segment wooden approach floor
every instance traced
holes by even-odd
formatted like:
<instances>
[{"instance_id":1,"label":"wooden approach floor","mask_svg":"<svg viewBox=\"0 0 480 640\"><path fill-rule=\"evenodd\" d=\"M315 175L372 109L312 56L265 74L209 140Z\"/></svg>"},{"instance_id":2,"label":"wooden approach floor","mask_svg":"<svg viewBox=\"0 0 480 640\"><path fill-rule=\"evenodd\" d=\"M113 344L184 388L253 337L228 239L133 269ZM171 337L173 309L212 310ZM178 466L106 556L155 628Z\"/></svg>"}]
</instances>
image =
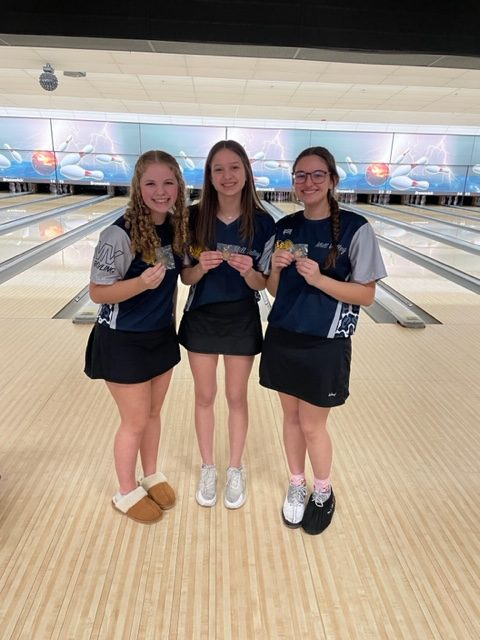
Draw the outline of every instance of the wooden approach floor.
<instances>
[{"instance_id":1,"label":"wooden approach floor","mask_svg":"<svg viewBox=\"0 0 480 640\"><path fill-rule=\"evenodd\" d=\"M391 325L377 325L365 319L355 336L351 396L346 405L331 412L330 428L335 447L334 484L338 500L336 517L326 533L313 537L284 527L279 516L288 477L282 443L280 407L276 395L258 386L256 369L250 383L251 424L245 458L249 494L245 507L237 511L226 511L221 500L214 509L199 508L194 499L199 463L193 425L193 388L186 356L176 369L163 414L160 466L178 492L178 503L159 524L147 528L127 520L111 509L110 499L116 489L111 449L117 422L116 410L102 382L89 381L82 373L83 350L90 327L42 316L40 300L37 315L14 311L0 316L0 636L2 640L258 640L478 640L480 636L480 360L479 337L480 299L469 296L464 320L410 331ZM216 451L222 484L227 457L226 412L219 372Z\"/></svg>"}]
</instances>

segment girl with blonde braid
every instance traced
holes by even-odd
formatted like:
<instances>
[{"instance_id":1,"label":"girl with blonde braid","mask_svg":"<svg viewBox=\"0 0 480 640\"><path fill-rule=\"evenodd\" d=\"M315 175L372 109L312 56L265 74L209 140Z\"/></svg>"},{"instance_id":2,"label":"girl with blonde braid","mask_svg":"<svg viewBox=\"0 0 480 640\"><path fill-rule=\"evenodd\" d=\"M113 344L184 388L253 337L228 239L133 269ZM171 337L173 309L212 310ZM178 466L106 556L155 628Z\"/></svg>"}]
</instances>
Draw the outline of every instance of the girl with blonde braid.
<instances>
[{"instance_id":1,"label":"girl with blonde braid","mask_svg":"<svg viewBox=\"0 0 480 640\"><path fill-rule=\"evenodd\" d=\"M104 379L120 413L120 425L114 440L114 456L119 489L112 501L113 507L135 521L147 524L159 521L164 511L175 504L175 494L167 479L156 467L160 436L160 414L174 367L181 359L174 321L175 294L184 251L188 243L188 217L182 173L175 159L163 151L153 150L143 154L136 163L131 188L131 197L124 214L100 234L91 269L90 298L101 305L96 323L89 338L86 353L85 373L91 378ZM139 452L143 474L137 483L136 465Z\"/></svg>"},{"instance_id":2,"label":"girl with blonde braid","mask_svg":"<svg viewBox=\"0 0 480 640\"><path fill-rule=\"evenodd\" d=\"M340 208L333 194L339 179L334 156L324 147L312 147L301 152L293 166L293 184L296 196L304 205L304 210L284 217L277 223L276 248L272 256L267 288L275 298L265 338L260 366L260 384L278 392L283 411L283 438L290 475L290 481L282 510L283 522L290 528L302 527L308 534L319 534L330 524L335 510L335 497L331 486L332 446L327 429L327 419L331 408L345 403L348 396L351 354L351 338L356 328L360 305L369 305L374 301L376 281L387 275L372 227L363 216ZM314 476L313 490L308 500L305 476L305 460L308 453Z\"/></svg>"}]
</instances>

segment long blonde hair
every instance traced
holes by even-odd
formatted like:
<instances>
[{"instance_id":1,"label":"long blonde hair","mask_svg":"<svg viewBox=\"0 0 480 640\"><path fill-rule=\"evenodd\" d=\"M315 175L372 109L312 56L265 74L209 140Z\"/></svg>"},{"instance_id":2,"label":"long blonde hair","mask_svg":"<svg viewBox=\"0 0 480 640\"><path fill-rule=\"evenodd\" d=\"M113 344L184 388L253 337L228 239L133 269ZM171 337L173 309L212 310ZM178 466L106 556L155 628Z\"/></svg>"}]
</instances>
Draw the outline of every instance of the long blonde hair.
<instances>
[{"instance_id":1,"label":"long blonde hair","mask_svg":"<svg viewBox=\"0 0 480 640\"><path fill-rule=\"evenodd\" d=\"M176 254L182 256L189 240L188 213L186 202L185 183L179 165L173 156L161 150L151 150L142 154L137 160L132 178L130 199L125 212L126 227L130 232L132 253L141 253L143 259L147 262L155 263L155 249L162 244L155 230L155 224L148 208L145 204L141 195L140 180L149 165L157 163L166 165L171 169L178 184L178 195L171 213L171 220L174 232L172 247Z\"/></svg>"}]
</instances>

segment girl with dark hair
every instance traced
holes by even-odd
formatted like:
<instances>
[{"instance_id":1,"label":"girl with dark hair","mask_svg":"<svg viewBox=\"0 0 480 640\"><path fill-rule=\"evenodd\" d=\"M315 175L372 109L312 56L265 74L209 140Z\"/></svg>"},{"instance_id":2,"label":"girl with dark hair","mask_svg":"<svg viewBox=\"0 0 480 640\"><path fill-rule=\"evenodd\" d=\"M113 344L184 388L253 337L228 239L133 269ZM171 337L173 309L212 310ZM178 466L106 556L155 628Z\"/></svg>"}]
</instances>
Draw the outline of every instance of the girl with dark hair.
<instances>
[{"instance_id":1,"label":"girl with dark hair","mask_svg":"<svg viewBox=\"0 0 480 640\"><path fill-rule=\"evenodd\" d=\"M241 507L246 500L246 481L242 461L248 425L247 386L255 355L260 352L262 344L262 329L256 297L256 292L265 288L265 272L269 263L274 241L275 229L273 219L263 209L256 193L250 161L243 147L234 140L219 141L209 152L206 162L203 190L199 204L190 208L191 235L192 239L181 280L191 287L179 329L179 341L187 350L195 386L195 425L202 463L196 499L201 506L212 507L217 501L217 474L214 459L214 403L217 389L216 374L219 355L223 355L225 371L225 391L229 412L228 420L230 452L224 497L225 507L233 509Z\"/></svg>"},{"instance_id":2,"label":"girl with dark hair","mask_svg":"<svg viewBox=\"0 0 480 640\"><path fill-rule=\"evenodd\" d=\"M268 291L275 297L266 333L260 366L260 384L278 392L283 411L284 444L291 477L282 512L284 524L293 528L302 526L307 533L319 534L330 524L335 508L335 498L331 485L332 445L327 429L327 419L331 407L344 404L348 396L351 354L351 336L356 328L360 305L370 305L374 301L376 281L386 276L386 272L372 227L364 217L346 210L340 210L333 193L339 180L334 157L324 147L312 147L301 152L293 166L293 184L296 196L304 205L304 210L284 217L277 223L276 248L272 256L271 269L267 284ZM313 490L308 500L305 476L305 460L308 453L314 476Z\"/></svg>"},{"instance_id":3,"label":"girl with dark hair","mask_svg":"<svg viewBox=\"0 0 480 640\"><path fill-rule=\"evenodd\" d=\"M188 237L188 214L185 197L185 186L180 168L172 156L162 151L147 151L136 162L131 188L131 196L125 214L101 232L91 268L90 298L100 305L99 314L87 345L85 372L90 378L104 379L120 413L120 426L115 436L114 454L119 490L112 500L114 508L140 523L156 523L162 516L163 510L171 508L175 501L175 493L164 475L156 470L160 435L160 414L174 366L181 360L174 322L174 304L177 282ZM137 482L135 473L139 452L144 476Z\"/></svg>"}]
</instances>

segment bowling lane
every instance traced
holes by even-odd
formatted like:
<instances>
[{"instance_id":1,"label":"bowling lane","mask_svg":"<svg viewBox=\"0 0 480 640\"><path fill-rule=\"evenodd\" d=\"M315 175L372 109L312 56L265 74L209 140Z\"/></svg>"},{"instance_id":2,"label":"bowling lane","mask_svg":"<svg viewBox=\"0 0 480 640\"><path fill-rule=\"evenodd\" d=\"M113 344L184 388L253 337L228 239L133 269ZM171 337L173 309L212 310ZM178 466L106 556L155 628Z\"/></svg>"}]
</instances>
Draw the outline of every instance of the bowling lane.
<instances>
[{"instance_id":1,"label":"bowling lane","mask_svg":"<svg viewBox=\"0 0 480 640\"><path fill-rule=\"evenodd\" d=\"M21 208L36 201L52 202L56 200L60 202L68 196L52 194L44 193L38 193L21 195L20 193L16 195L12 193L11 196L0 199L0 210L5 211L5 208ZM0 223L5 221L0 219Z\"/></svg>"},{"instance_id":2,"label":"bowling lane","mask_svg":"<svg viewBox=\"0 0 480 640\"><path fill-rule=\"evenodd\" d=\"M436 231L435 223L438 223L438 231L441 233L447 233L452 224L457 225L460 229L480 233L480 218L478 221L469 219L470 218L442 211L438 208L428 207L422 208L405 205L397 205L395 204L391 206L387 205L377 205L371 208L372 211L381 210L383 215L388 215L390 218L405 222L416 223L427 218L432 222L431 229Z\"/></svg>"},{"instance_id":3,"label":"bowling lane","mask_svg":"<svg viewBox=\"0 0 480 640\"><path fill-rule=\"evenodd\" d=\"M8 280L0 285L0 318L51 318L88 284L90 267L94 249L97 243L100 230L98 229L88 235L27 270ZM111 209L127 205L128 198L118 197L102 203L103 207L109 203Z\"/></svg>"},{"instance_id":4,"label":"bowling lane","mask_svg":"<svg viewBox=\"0 0 480 640\"><path fill-rule=\"evenodd\" d=\"M367 218L371 212L374 215L380 215L392 221L392 227L395 220L412 226L412 233L415 227L422 229L427 230L431 233L437 233L453 240L459 240L474 245L480 245L480 230L468 229L461 226L454 226L443 224L439 221L424 217L415 216L414 214L408 214L398 213L393 210L377 205L371 205L365 204L359 205L355 204L354 206L357 210L361 209L362 212Z\"/></svg>"},{"instance_id":5,"label":"bowling lane","mask_svg":"<svg viewBox=\"0 0 480 640\"><path fill-rule=\"evenodd\" d=\"M285 215L293 213L302 209L303 208L300 203L288 202L283 202L281 201L277 202L271 202L271 204L285 213Z\"/></svg>"},{"instance_id":6,"label":"bowling lane","mask_svg":"<svg viewBox=\"0 0 480 640\"><path fill-rule=\"evenodd\" d=\"M421 254L429 257L480 279L480 260L478 256L456 248L443 244L440 242L395 226L386 222L382 222L373 218L369 219L374 229L376 234L396 242ZM422 227L430 230L428 221ZM369 218L368 212L364 209L365 217Z\"/></svg>"},{"instance_id":7,"label":"bowling lane","mask_svg":"<svg viewBox=\"0 0 480 640\"><path fill-rule=\"evenodd\" d=\"M7 260L45 242L63 234L112 211L116 208L127 205L127 198L117 197L91 204L61 215L52 215L26 227L16 229L9 233L0 235L0 262ZM77 198L82 196L72 196Z\"/></svg>"},{"instance_id":8,"label":"bowling lane","mask_svg":"<svg viewBox=\"0 0 480 640\"><path fill-rule=\"evenodd\" d=\"M24 217L41 213L53 209L74 205L92 199L92 195L70 195L61 197L57 196L53 199L49 199L41 202L28 202L21 205L16 204L0 210L0 225L10 221L20 219Z\"/></svg>"},{"instance_id":9,"label":"bowling lane","mask_svg":"<svg viewBox=\"0 0 480 640\"><path fill-rule=\"evenodd\" d=\"M91 234L51 256L40 263L5 282L0 285L0 318L51 318L89 283L89 269L100 230L96 230Z\"/></svg>"},{"instance_id":10,"label":"bowling lane","mask_svg":"<svg viewBox=\"0 0 480 640\"><path fill-rule=\"evenodd\" d=\"M382 247L381 251L386 267L388 275L383 281L418 306L433 316L443 324L468 324L477 323L480 312L480 296L434 273L411 262L386 248Z\"/></svg>"},{"instance_id":11,"label":"bowling lane","mask_svg":"<svg viewBox=\"0 0 480 640\"><path fill-rule=\"evenodd\" d=\"M475 207L473 206L467 207L440 205L432 205L427 207L427 209L433 212L452 216L456 220L464 218L470 224L480 222L480 207Z\"/></svg>"},{"instance_id":12,"label":"bowling lane","mask_svg":"<svg viewBox=\"0 0 480 640\"><path fill-rule=\"evenodd\" d=\"M7 190L2 190L0 193L0 206L4 206L2 203L6 201L7 203L15 199L15 197L21 198L30 195L38 195L31 192L21 192L23 191L18 192Z\"/></svg>"}]
</instances>

